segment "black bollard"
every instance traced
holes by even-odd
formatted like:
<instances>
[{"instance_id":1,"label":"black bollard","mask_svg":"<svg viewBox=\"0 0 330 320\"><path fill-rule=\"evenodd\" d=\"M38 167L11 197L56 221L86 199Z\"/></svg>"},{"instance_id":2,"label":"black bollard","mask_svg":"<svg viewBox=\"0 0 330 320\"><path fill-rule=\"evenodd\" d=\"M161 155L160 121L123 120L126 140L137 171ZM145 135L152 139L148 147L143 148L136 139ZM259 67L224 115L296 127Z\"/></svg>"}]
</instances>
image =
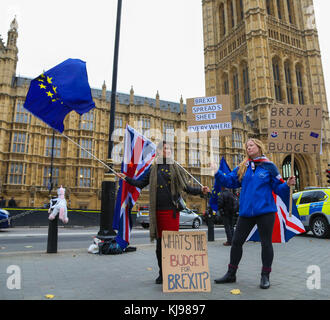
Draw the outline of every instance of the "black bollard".
<instances>
[{"instance_id":1,"label":"black bollard","mask_svg":"<svg viewBox=\"0 0 330 320\"><path fill-rule=\"evenodd\" d=\"M209 204L209 200L211 196L211 193L208 193L206 199L206 218L208 229L208 241L214 241L214 223L213 214L213 210Z\"/></svg>"},{"instance_id":2,"label":"black bollard","mask_svg":"<svg viewBox=\"0 0 330 320\"><path fill-rule=\"evenodd\" d=\"M58 235L58 216L57 214L54 220L49 220L48 233L47 249L47 253L57 253ZM57 202L55 201L54 203L53 200L51 201L52 205L55 203Z\"/></svg>"},{"instance_id":3,"label":"black bollard","mask_svg":"<svg viewBox=\"0 0 330 320\"><path fill-rule=\"evenodd\" d=\"M209 205L207 209L208 228L208 241L214 241L214 226L213 211L211 207Z\"/></svg>"},{"instance_id":4,"label":"black bollard","mask_svg":"<svg viewBox=\"0 0 330 320\"><path fill-rule=\"evenodd\" d=\"M58 215L57 215L54 220L49 220L48 235L47 249L47 253L57 253L58 234Z\"/></svg>"}]
</instances>

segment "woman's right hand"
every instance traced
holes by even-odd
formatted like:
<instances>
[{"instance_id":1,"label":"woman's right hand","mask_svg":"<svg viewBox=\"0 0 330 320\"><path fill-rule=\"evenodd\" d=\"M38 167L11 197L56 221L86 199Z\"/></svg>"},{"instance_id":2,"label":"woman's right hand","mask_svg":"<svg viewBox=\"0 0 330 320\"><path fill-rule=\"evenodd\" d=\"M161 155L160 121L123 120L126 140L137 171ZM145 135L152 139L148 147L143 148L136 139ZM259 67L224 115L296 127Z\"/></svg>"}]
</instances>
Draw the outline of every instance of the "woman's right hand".
<instances>
[{"instance_id":1,"label":"woman's right hand","mask_svg":"<svg viewBox=\"0 0 330 320\"><path fill-rule=\"evenodd\" d=\"M126 176L124 173L116 173L116 176L121 179L125 180Z\"/></svg>"}]
</instances>

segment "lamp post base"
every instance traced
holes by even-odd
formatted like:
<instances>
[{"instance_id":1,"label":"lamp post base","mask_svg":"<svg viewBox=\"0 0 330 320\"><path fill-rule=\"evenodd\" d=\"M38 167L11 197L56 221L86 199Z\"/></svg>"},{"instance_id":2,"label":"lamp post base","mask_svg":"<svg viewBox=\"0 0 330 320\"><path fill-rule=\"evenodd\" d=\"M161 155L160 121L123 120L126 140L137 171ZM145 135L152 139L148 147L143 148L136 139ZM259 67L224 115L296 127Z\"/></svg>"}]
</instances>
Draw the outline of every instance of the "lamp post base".
<instances>
[{"instance_id":1,"label":"lamp post base","mask_svg":"<svg viewBox=\"0 0 330 320\"><path fill-rule=\"evenodd\" d=\"M57 253L58 241L58 214L54 219L49 221L48 232L47 249L47 253Z\"/></svg>"},{"instance_id":2,"label":"lamp post base","mask_svg":"<svg viewBox=\"0 0 330 320\"><path fill-rule=\"evenodd\" d=\"M116 232L113 230L112 226L114 214L115 207L116 185L113 174L106 173L106 179L102 183L101 211L100 222L100 229L97 235L97 238L105 241L110 240L116 236Z\"/></svg>"}]
</instances>

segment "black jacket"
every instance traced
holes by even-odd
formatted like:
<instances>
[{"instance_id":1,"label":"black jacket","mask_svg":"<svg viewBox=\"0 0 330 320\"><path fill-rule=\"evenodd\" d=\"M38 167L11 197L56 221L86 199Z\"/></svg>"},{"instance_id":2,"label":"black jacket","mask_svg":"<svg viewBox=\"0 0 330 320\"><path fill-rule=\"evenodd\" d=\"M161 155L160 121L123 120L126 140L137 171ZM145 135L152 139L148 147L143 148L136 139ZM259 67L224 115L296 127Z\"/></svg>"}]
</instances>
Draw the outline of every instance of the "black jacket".
<instances>
[{"instance_id":1,"label":"black jacket","mask_svg":"<svg viewBox=\"0 0 330 320\"><path fill-rule=\"evenodd\" d=\"M228 189L224 189L226 190L221 191L219 196L218 199L218 208L221 214L221 210L223 210L223 214L229 216L234 214L235 204L235 198L233 194Z\"/></svg>"},{"instance_id":2,"label":"black jacket","mask_svg":"<svg viewBox=\"0 0 330 320\"><path fill-rule=\"evenodd\" d=\"M176 209L172 199L170 188L170 181L171 181L169 165L167 164L158 164L157 177L157 183L156 206L156 210L172 210ZM148 170L141 180L137 180L127 177L125 179L128 183L141 189L145 188L149 184L150 174L150 170ZM202 194L200 187L195 187L187 186L187 189L184 191L190 194L195 195Z\"/></svg>"}]
</instances>

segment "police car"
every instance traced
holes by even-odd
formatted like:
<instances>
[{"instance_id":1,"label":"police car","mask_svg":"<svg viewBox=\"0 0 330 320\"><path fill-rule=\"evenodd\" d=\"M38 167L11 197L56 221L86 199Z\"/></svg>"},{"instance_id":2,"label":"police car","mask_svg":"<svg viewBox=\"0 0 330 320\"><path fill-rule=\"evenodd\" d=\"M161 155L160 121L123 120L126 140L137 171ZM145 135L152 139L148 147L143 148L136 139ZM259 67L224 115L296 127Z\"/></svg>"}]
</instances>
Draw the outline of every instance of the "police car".
<instances>
[{"instance_id":1,"label":"police car","mask_svg":"<svg viewBox=\"0 0 330 320\"><path fill-rule=\"evenodd\" d=\"M323 188L309 187L302 191L293 194L293 199L295 202L300 216L303 224L305 227L306 231L312 231L315 237L320 238L325 238L330 235L330 188Z\"/></svg>"},{"instance_id":2,"label":"police car","mask_svg":"<svg viewBox=\"0 0 330 320\"><path fill-rule=\"evenodd\" d=\"M1 209L0 210L0 229L7 228L11 227L10 226L10 214L7 210Z\"/></svg>"},{"instance_id":3,"label":"police car","mask_svg":"<svg viewBox=\"0 0 330 320\"><path fill-rule=\"evenodd\" d=\"M202 218L197 214L191 210L187 208L186 208L180 211L179 227L187 226L191 227L195 229L199 229L202 224ZM143 228L149 228L149 209L143 209L138 211L136 220L136 224L141 224Z\"/></svg>"}]
</instances>

